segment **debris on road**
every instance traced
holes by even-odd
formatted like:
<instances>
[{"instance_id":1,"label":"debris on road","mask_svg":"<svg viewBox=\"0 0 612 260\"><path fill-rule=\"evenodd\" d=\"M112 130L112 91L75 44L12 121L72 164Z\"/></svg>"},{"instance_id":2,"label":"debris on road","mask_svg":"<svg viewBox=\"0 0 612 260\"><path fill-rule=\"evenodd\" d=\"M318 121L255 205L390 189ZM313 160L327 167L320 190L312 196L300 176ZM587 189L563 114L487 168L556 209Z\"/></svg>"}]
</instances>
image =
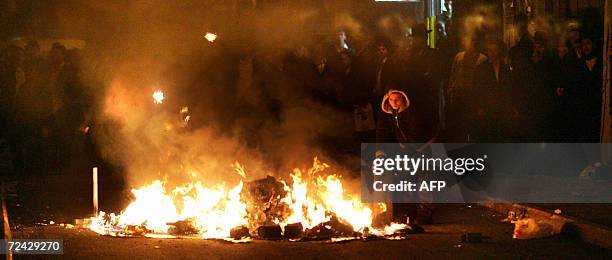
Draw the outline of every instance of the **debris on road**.
<instances>
[{"instance_id":1,"label":"debris on road","mask_svg":"<svg viewBox=\"0 0 612 260\"><path fill-rule=\"evenodd\" d=\"M286 238L293 239L302 237L303 233L303 225L300 223L294 223L292 224L287 224L289 225L285 226L284 235Z\"/></svg>"},{"instance_id":2,"label":"debris on road","mask_svg":"<svg viewBox=\"0 0 612 260\"><path fill-rule=\"evenodd\" d=\"M406 225L406 227L397 231L396 233L401 234L409 234L424 233L425 231L422 227L415 225Z\"/></svg>"},{"instance_id":3,"label":"debris on road","mask_svg":"<svg viewBox=\"0 0 612 260\"><path fill-rule=\"evenodd\" d=\"M543 238L559 234L561 230L561 226L555 225L549 221L537 220L533 218L524 218L518 220L514 222L515 226L513 236L514 239L530 239Z\"/></svg>"},{"instance_id":4,"label":"debris on road","mask_svg":"<svg viewBox=\"0 0 612 260\"><path fill-rule=\"evenodd\" d=\"M250 237L249 231L247 227L243 226L239 226L230 230L230 238L237 240Z\"/></svg>"},{"instance_id":5,"label":"debris on road","mask_svg":"<svg viewBox=\"0 0 612 260\"><path fill-rule=\"evenodd\" d=\"M179 221L172 223L167 223L170 227L168 231L169 234L174 235L195 235L199 233L198 229L194 227L192 222L188 220L181 220L183 221Z\"/></svg>"},{"instance_id":6,"label":"debris on road","mask_svg":"<svg viewBox=\"0 0 612 260\"><path fill-rule=\"evenodd\" d=\"M264 226L260 226L257 231L259 238L269 240L279 240L283 239L281 227L278 225L266 225Z\"/></svg>"}]
</instances>

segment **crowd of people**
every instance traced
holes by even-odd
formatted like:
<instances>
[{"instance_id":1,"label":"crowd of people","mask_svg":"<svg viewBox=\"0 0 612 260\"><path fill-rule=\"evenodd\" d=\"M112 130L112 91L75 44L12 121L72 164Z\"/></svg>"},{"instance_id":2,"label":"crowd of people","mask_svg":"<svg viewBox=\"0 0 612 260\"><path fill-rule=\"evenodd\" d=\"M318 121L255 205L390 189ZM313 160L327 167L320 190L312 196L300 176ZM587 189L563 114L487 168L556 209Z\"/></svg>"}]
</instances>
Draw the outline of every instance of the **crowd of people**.
<instances>
[{"instance_id":1,"label":"crowd of people","mask_svg":"<svg viewBox=\"0 0 612 260\"><path fill-rule=\"evenodd\" d=\"M436 48L428 46L429 31L423 23L412 26L409 40L403 39L401 44L385 37L374 37L368 41L354 42L344 33L313 41L312 46L301 46L283 55L280 66L266 60L269 56L243 55L251 58L252 85L267 102L258 102L267 112L267 117L281 120L284 101L276 99L269 85L278 84L279 77L292 78L293 86L315 102L340 110L354 121L353 132L342 135L352 137L352 144L384 142L599 142L603 64L600 45L601 33L593 33L583 28L568 27L563 37L554 37L543 31L529 32L526 26L519 30L521 37L517 44L508 48L498 32L457 36L446 32L444 24L436 25ZM69 164L72 142L89 130L87 121L93 106L91 96L83 85L78 50L69 50L57 42L43 55L37 42L31 39L24 47L10 45L3 50L0 62L0 96L2 135L9 144L16 172L42 172L54 169L60 171ZM401 110L389 109L391 100L399 99ZM241 59L230 72L235 73L245 64ZM401 129L400 120L405 120L411 126ZM221 84L241 84L233 81Z\"/></svg>"},{"instance_id":2,"label":"crowd of people","mask_svg":"<svg viewBox=\"0 0 612 260\"><path fill-rule=\"evenodd\" d=\"M349 48L328 52L329 56L321 59L321 63L312 66L318 68L327 64L330 71L318 70L319 75L332 74L342 83L337 93L327 93L325 100L332 100L354 115L355 129L359 142L424 142L430 140L441 142L599 142L603 64L600 45L601 33L569 27L562 37L553 37L546 32L537 30L530 35L526 26L520 30L520 41L509 49L496 31L485 35L466 35L460 39L460 46L454 46L443 29L437 32L437 48L430 48L427 44L428 32L423 24L412 27L412 43L406 47L381 38L373 45L371 58L365 53L359 53ZM406 95L406 100L412 113L419 117L420 130L404 130L426 133L415 139L407 138L385 139L377 138L375 133L381 126L380 122L388 112L381 103L383 96L397 90ZM332 60L339 61L334 73Z\"/></svg>"},{"instance_id":3,"label":"crowd of people","mask_svg":"<svg viewBox=\"0 0 612 260\"><path fill-rule=\"evenodd\" d=\"M2 140L8 145L12 159L12 167L16 176L21 176L25 173L43 173L59 172L69 167L73 143L89 129L83 128L86 118L87 110L91 108L91 98L87 95L80 77L80 70L78 50L74 49L70 50L61 44L55 43L48 52L43 53L37 41L31 40L23 47L13 43L2 51L2 58L0 64L0 121L2 125Z\"/></svg>"}]
</instances>

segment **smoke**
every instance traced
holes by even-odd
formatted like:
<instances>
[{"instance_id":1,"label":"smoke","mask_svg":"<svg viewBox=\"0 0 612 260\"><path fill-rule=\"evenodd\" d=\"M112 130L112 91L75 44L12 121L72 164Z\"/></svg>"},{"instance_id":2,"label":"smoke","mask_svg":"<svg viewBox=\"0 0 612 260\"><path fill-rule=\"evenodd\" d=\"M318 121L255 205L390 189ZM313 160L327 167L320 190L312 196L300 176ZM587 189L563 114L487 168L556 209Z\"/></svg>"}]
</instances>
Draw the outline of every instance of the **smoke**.
<instances>
[{"instance_id":1,"label":"smoke","mask_svg":"<svg viewBox=\"0 0 612 260\"><path fill-rule=\"evenodd\" d=\"M481 5L473 8L472 12L462 18L460 30L461 39L464 44L471 40L475 40L478 42L483 42L485 34L497 34L502 31L501 28L501 20L497 10L498 6L494 5Z\"/></svg>"},{"instance_id":2,"label":"smoke","mask_svg":"<svg viewBox=\"0 0 612 260\"><path fill-rule=\"evenodd\" d=\"M185 181L201 180L207 183L236 182L241 178L231 167L236 160L246 167L247 181L269 175L287 174L294 167L309 167L315 155L326 161L325 150L318 146L321 132L333 136L352 128L352 122L339 111L306 98L309 86L288 76L283 60L300 47L316 45L312 35L331 35L337 28L345 28L360 37L363 33L361 25L349 14L339 15L333 22L327 21L322 10L311 7L274 6L253 8L250 1L200 1L180 2L156 0L150 1L66 1L42 10L37 20L54 24L48 34L84 39L87 43L83 55L84 80L96 99L95 120L98 124L93 132L99 149L104 158L125 168L128 173L126 179L130 186L138 186L161 178L173 184L181 184ZM162 104L153 104L152 93L157 90L163 91L166 98ZM212 43L203 37L210 31L219 37ZM182 106L189 109L189 123L180 114Z\"/></svg>"}]
</instances>

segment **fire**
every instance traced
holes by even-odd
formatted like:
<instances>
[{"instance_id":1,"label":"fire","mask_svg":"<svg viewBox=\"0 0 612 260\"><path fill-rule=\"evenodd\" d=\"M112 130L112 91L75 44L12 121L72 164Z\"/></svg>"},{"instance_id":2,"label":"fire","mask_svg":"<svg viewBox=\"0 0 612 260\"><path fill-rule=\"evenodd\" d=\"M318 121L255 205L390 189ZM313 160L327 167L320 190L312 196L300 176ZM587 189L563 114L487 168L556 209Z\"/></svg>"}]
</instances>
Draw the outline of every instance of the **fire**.
<instances>
[{"instance_id":1,"label":"fire","mask_svg":"<svg viewBox=\"0 0 612 260\"><path fill-rule=\"evenodd\" d=\"M136 200L126 208L124 213L119 219L119 225L136 225L144 223L146 228L158 232L165 233L168 231L167 222L174 222L178 220L178 216L176 208L171 197L165 193L165 189L160 181L156 181L149 185L137 190L132 190L132 193L136 196ZM150 212L156 212L156 214L147 214Z\"/></svg>"},{"instance_id":2,"label":"fire","mask_svg":"<svg viewBox=\"0 0 612 260\"><path fill-rule=\"evenodd\" d=\"M154 92L152 96L155 104L162 104L165 97L163 91L159 90L158 90Z\"/></svg>"},{"instance_id":3,"label":"fire","mask_svg":"<svg viewBox=\"0 0 612 260\"><path fill-rule=\"evenodd\" d=\"M191 117L189 114L189 108L185 106L186 107L182 107L180 111L180 114L182 118L182 123L181 123L183 127L184 127L188 126L189 122L189 121Z\"/></svg>"},{"instance_id":4,"label":"fire","mask_svg":"<svg viewBox=\"0 0 612 260\"><path fill-rule=\"evenodd\" d=\"M106 234L119 235L132 235L130 228L141 227L147 231L159 234L165 234L171 232L173 227L172 223L183 221L197 232L202 238L222 238L229 237L230 231L234 227L246 224L246 205L240 199L240 193L243 185L242 181L236 186L228 191L222 185L212 188L205 188L203 184L199 182L178 187L167 193L162 181L156 180L151 184L131 191L136 199L119 215L107 215L103 212L97 217L92 220L91 229L96 232ZM177 205L182 205L180 211ZM108 233L107 230L114 230Z\"/></svg>"},{"instance_id":5,"label":"fire","mask_svg":"<svg viewBox=\"0 0 612 260\"><path fill-rule=\"evenodd\" d=\"M231 230L236 227L249 226L249 216L247 210L247 203L241 195L244 186L242 180L235 186L229 188L224 184L210 186L199 181L177 187L169 191L164 182L157 180L150 184L131 191L135 198L120 215L101 213L91 220L90 229L101 234L117 236L128 236L139 235L161 237L173 237L174 234L183 235L187 234L196 235L202 238L229 238ZM405 228L404 224L393 224L381 229L372 228L373 210L360 202L357 196L347 195L340 177L334 174L323 176L322 172L330 167L315 158L312 168L304 175L301 170L296 169L291 175L292 181L291 186L282 181L287 194L279 200L291 210L289 214L273 221L284 229L288 224L301 223L303 230L311 229L319 225L326 225L334 217L341 223L349 226L356 232L366 235L375 235L380 236L393 234L397 230ZM240 177L246 178L245 168L237 162L232 165Z\"/></svg>"},{"instance_id":6,"label":"fire","mask_svg":"<svg viewBox=\"0 0 612 260\"><path fill-rule=\"evenodd\" d=\"M313 166L309 172L309 176L316 176L309 184L302 179L301 171L297 170L291 175L293 180L293 188L286 186L285 187L290 194L282 200L292 209L292 214L282 226L292 223L301 223L304 229L308 229L330 220L330 213L334 214L341 220L346 222L352 226L355 231L361 232L366 227L370 227L372 223L372 210L368 207L363 205L356 196L345 196L343 186L340 178L332 174L324 178L316 173L324 170L329 167L327 164L322 163L315 158Z\"/></svg>"},{"instance_id":7,"label":"fire","mask_svg":"<svg viewBox=\"0 0 612 260\"><path fill-rule=\"evenodd\" d=\"M212 43L213 42L217 39L217 35L213 33L208 32L208 33L205 34L204 38L210 42Z\"/></svg>"}]
</instances>

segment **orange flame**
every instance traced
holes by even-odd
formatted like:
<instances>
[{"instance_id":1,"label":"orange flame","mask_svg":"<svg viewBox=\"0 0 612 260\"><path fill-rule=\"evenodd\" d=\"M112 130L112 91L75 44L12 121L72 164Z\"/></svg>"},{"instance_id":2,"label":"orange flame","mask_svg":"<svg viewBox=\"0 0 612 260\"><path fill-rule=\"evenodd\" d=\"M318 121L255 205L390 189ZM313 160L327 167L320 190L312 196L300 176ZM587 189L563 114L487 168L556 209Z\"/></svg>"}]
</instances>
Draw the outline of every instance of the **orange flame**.
<instances>
[{"instance_id":1,"label":"orange flame","mask_svg":"<svg viewBox=\"0 0 612 260\"><path fill-rule=\"evenodd\" d=\"M163 181L157 180L150 184L131 191L136 199L119 215L100 213L98 217L92 218L90 229L101 234L119 236L126 236L143 233L149 236L173 237L169 234L173 222L186 221L196 230L198 235L203 238L229 238L231 228L248 225L247 203L239 197L243 187L243 182L228 190L223 184L209 187L199 181L175 188L171 192L167 192ZM340 221L351 226L355 231L380 236L393 234L397 230L405 228L404 224L392 224L381 229L372 228L373 211L359 200L358 196L346 195L341 178L336 175L321 176L321 172L330 167L316 158L305 179L298 168L291 175L293 183L284 187L288 194L280 200L287 205L290 210L289 216L275 221L283 228L290 223L301 223L304 229L312 228L328 221L334 216ZM246 170L237 162L232 165L242 178L246 178Z\"/></svg>"}]
</instances>

